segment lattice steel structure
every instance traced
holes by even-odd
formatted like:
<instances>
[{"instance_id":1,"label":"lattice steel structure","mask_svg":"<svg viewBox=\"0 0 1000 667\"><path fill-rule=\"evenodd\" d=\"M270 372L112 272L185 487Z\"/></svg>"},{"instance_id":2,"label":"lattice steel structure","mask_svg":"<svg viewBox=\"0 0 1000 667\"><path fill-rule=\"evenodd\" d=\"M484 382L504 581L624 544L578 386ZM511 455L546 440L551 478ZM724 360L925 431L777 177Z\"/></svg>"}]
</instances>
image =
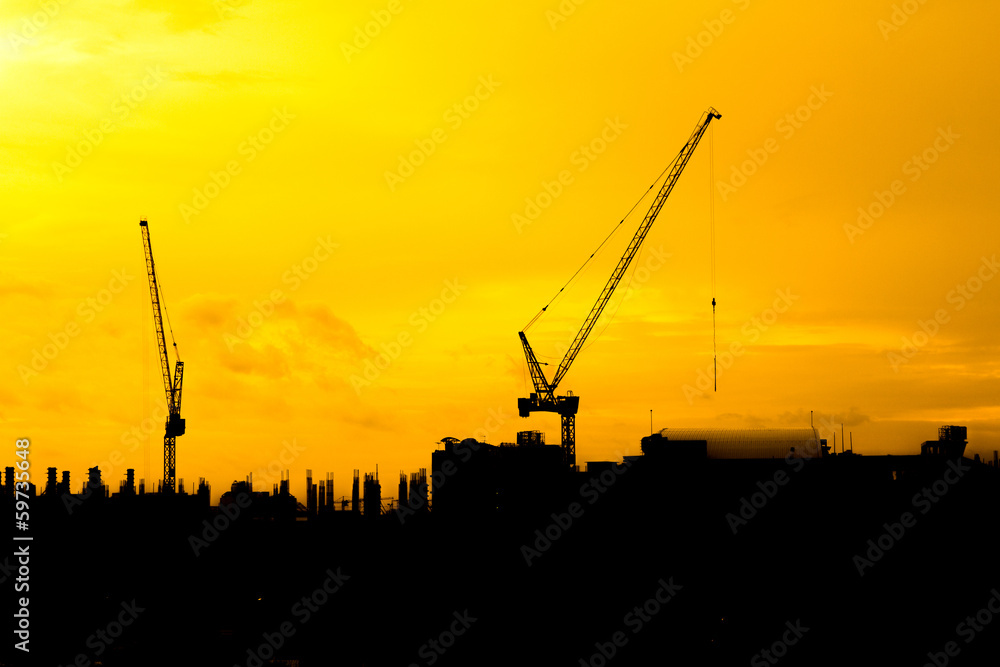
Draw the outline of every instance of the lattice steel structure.
<instances>
[{"instance_id":1,"label":"lattice steel structure","mask_svg":"<svg viewBox=\"0 0 1000 667\"><path fill-rule=\"evenodd\" d=\"M176 480L176 438L185 433L185 420L180 417L181 401L184 363L180 361L175 342L173 344L177 358L172 380L170 373L170 366L163 324L160 291L156 276L147 221L141 218L140 225L143 240L154 323L168 410L168 417L165 425L164 446L164 467L162 492L167 493L174 493Z\"/></svg>"}]
</instances>

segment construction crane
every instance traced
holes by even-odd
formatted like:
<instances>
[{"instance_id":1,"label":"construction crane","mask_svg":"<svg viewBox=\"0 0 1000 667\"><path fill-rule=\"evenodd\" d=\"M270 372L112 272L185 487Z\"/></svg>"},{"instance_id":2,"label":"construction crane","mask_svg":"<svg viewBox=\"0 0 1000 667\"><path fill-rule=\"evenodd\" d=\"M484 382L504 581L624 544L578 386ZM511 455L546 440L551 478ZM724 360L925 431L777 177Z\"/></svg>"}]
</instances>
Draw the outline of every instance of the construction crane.
<instances>
[{"instance_id":1,"label":"construction crane","mask_svg":"<svg viewBox=\"0 0 1000 667\"><path fill-rule=\"evenodd\" d=\"M523 330L519 333L535 391L527 398L518 398L518 412L521 417L527 417L533 412L554 412L561 416L562 447L566 464L571 468L575 468L575 418L579 405L579 397L570 392L562 396L556 396L556 389L570 368L615 290L641 246L648 232L712 120L722 118L714 108L710 107L701 117L693 132L675 159L667 177L647 213L612 274L559 365L551 382L548 382Z\"/></svg>"},{"instance_id":2,"label":"construction crane","mask_svg":"<svg viewBox=\"0 0 1000 667\"><path fill-rule=\"evenodd\" d=\"M163 324L160 290L156 276L147 220L143 218L139 222L142 234L152 306L152 310L168 410L164 439L164 452L163 493L173 493L175 489L176 438L185 433L185 420L180 417L183 374L184 365L179 356L171 327L171 335L174 352L177 357L172 378L170 372L170 366Z\"/></svg>"}]
</instances>

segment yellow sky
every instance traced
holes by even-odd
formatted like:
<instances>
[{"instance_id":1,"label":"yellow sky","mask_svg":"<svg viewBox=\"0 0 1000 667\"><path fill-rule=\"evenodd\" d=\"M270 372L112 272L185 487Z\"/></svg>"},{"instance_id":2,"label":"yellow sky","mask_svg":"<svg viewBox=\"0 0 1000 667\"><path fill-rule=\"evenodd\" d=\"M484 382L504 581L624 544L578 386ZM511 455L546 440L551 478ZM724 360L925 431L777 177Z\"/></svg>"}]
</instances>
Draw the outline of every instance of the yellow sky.
<instances>
[{"instance_id":1,"label":"yellow sky","mask_svg":"<svg viewBox=\"0 0 1000 667\"><path fill-rule=\"evenodd\" d=\"M487 430L491 442L512 441L517 430L536 428L558 443L556 415L518 419L515 401L526 389L518 331L561 286L673 158L709 104L723 114L713 125L715 187L711 189L709 137L700 145L648 237L626 297L625 285L560 388L581 394L577 447L579 462L636 454L653 409L655 426L804 426L810 415L848 426L861 453L911 453L943 423L968 425L971 453L1000 449L1000 374L995 333L1000 322L994 183L998 60L993 34L1000 8L985 1L820 6L751 0L688 4L545 1L483 6L465 2L320 2L22 0L0 5L0 182L3 188L0 248L0 343L6 363L0 391L0 435L33 438L36 476L48 465L71 469L75 488L89 465L101 462L114 488L130 466L157 479L162 469L162 425L135 441L127 434L162 404L138 221L147 216L165 297L186 369L184 407L189 431L178 442L178 478L208 477L216 499L230 482L304 447L290 464L294 493L303 494L305 469L336 474L338 496L349 492L350 469L381 470L385 495L393 495L397 471L428 467L436 440ZM566 295L529 333L536 352L556 364L648 206L648 198ZM719 374L719 391L698 393L699 374L712 360L709 193L715 194L718 348L741 351ZM363 372L386 349L395 356L383 370Z\"/></svg>"}]
</instances>

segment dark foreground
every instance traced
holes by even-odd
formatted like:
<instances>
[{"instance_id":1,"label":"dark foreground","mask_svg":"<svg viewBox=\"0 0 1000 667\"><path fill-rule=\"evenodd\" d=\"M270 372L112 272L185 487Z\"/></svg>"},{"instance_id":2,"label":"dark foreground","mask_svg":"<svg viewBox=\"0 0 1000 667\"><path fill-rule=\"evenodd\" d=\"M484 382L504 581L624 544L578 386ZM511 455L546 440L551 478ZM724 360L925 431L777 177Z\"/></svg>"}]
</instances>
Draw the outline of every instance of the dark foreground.
<instances>
[{"instance_id":1,"label":"dark foreground","mask_svg":"<svg viewBox=\"0 0 1000 667\"><path fill-rule=\"evenodd\" d=\"M497 665L647 665L994 664L1000 648L997 510L1000 493L997 470L968 461L918 457L878 458L843 456L807 461L664 463L642 460L590 482L586 474L546 484L527 508L515 503L489 514L452 496L450 508L370 519L340 511L308 521L257 519L249 508L213 537L202 522L218 512L153 496L87 501L69 514L58 498L33 498L30 573L30 655L15 650L17 560L5 546L4 595L8 608L2 664L77 665Z\"/></svg>"}]
</instances>

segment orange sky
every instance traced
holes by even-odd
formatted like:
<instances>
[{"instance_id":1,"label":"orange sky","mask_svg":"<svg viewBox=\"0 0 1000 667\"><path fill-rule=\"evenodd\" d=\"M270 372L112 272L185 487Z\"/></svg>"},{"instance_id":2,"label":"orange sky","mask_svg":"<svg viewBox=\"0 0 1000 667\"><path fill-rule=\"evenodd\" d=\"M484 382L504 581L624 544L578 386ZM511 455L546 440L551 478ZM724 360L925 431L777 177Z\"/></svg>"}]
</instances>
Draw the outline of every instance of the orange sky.
<instances>
[{"instance_id":1,"label":"orange sky","mask_svg":"<svg viewBox=\"0 0 1000 667\"><path fill-rule=\"evenodd\" d=\"M162 425L128 436L162 404L138 219L147 216L166 302L186 368L184 407L189 432L178 441L178 478L209 477L215 499L235 479L264 470L294 443L304 450L291 461L292 491L302 496L305 468L336 474L337 496L348 494L350 469L380 470L385 496L395 495L396 472L427 467L437 439L489 431L489 442L512 441L517 429L540 429L558 443L558 416L516 417L516 400L526 389L518 332L560 287L671 160L709 104L723 115L713 123L719 350L743 350L719 375L719 391L697 394L699 374L711 361L710 146L706 136L648 236L626 299L625 284L560 388L581 394L577 448L579 462L637 454L653 408L655 426L803 426L810 416L847 424L861 453L912 453L944 423L968 425L971 454L1000 448L1000 368L996 360L1000 288L993 176L998 145L996 3L940 3L870 3L864 7L742 0L673 7L651 2L420 3L400 0L336 4L313 2L16 0L0 5L0 148L3 192L0 231L0 343L6 363L0 390L0 433L5 441L31 436L36 482L50 465L72 470L74 489L97 462L115 489L127 466L156 479L162 471ZM648 206L648 199L529 336L550 375ZM361 384L367 362L400 345L393 361Z\"/></svg>"}]
</instances>

